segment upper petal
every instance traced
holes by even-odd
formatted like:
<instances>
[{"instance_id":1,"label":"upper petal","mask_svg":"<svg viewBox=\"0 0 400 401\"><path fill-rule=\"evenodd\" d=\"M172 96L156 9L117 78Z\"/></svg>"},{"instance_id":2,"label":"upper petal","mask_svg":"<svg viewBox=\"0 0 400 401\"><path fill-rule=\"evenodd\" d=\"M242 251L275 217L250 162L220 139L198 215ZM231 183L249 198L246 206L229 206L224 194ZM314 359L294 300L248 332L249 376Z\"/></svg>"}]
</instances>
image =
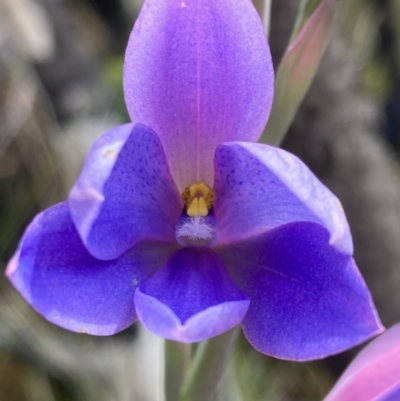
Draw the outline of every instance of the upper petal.
<instances>
[{"instance_id":1,"label":"upper petal","mask_svg":"<svg viewBox=\"0 0 400 401\"><path fill-rule=\"evenodd\" d=\"M269 114L273 95L273 71L270 54L261 22L250 0L146 0L130 38L126 54L124 74L124 87L127 106L132 120L142 122L155 130L160 137L169 161L172 173L180 189L196 181L212 183L213 173L212 161L215 148L220 143L230 140L256 141L260 136Z\"/></svg>"},{"instance_id":2,"label":"upper petal","mask_svg":"<svg viewBox=\"0 0 400 401\"><path fill-rule=\"evenodd\" d=\"M174 242L175 238L175 227L182 209L181 199L170 173L162 146L156 134L150 129L140 124L127 124L110 130L95 142L88 155L81 174L70 193L69 200L71 215L84 244L92 255L100 259L109 260L117 257L137 243L145 239L151 239Z\"/></svg>"},{"instance_id":3,"label":"upper petal","mask_svg":"<svg viewBox=\"0 0 400 401\"><path fill-rule=\"evenodd\" d=\"M20 244L19 250L9 264L6 275L25 299L41 314L50 321L69 330L97 335L110 335L122 330L130 325L137 319L134 304L134 293L137 285L157 268L165 264L167 249L142 244L114 261L101 261L94 258L89 254L82 243L70 217L67 203L63 202L48 209L37 216L28 228Z\"/></svg>"},{"instance_id":4,"label":"upper petal","mask_svg":"<svg viewBox=\"0 0 400 401\"><path fill-rule=\"evenodd\" d=\"M400 399L400 323L391 328L385 333L370 343L366 348L361 351L349 366L324 401L351 401L355 400L372 401L396 401Z\"/></svg>"},{"instance_id":5,"label":"upper petal","mask_svg":"<svg viewBox=\"0 0 400 401\"><path fill-rule=\"evenodd\" d=\"M214 189L216 197L214 208L219 227L220 243L227 243L256 235L283 224L298 221L308 221L320 224L330 232L330 244L340 251L349 255L353 254L353 244L348 224L342 207L339 200L320 182L301 160L286 151L268 145L232 142L219 145L215 155L215 180Z\"/></svg>"},{"instance_id":6,"label":"upper petal","mask_svg":"<svg viewBox=\"0 0 400 401\"><path fill-rule=\"evenodd\" d=\"M329 238L326 230L316 223L301 222L281 226L259 236L223 248L222 256L233 277L250 299L250 306L242 325L246 336L252 345L259 351L275 357L300 361L321 358L340 352L362 342L379 333L382 329L369 292L352 258L337 251L328 242Z\"/></svg>"},{"instance_id":7,"label":"upper petal","mask_svg":"<svg viewBox=\"0 0 400 401\"><path fill-rule=\"evenodd\" d=\"M135 294L135 304L138 315L143 324L150 330L163 337L184 342L194 342L201 341L222 333L233 327L242 320L249 306L249 300L234 283L228 273L220 257L211 250L206 248L183 248L175 253L169 260L165 267L140 285Z\"/></svg>"}]
</instances>

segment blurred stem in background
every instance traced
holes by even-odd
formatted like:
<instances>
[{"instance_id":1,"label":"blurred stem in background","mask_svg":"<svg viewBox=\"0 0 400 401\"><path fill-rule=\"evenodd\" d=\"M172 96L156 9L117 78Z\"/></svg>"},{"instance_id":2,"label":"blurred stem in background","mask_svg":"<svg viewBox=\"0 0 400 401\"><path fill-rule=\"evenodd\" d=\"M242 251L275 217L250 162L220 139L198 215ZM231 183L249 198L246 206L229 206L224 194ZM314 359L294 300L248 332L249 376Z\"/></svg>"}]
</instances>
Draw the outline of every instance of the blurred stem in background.
<instances>
[{"instance_id":1,"label":"blurred stem in background","mask_svg":"<svg viewBox=\"0 0 400 401\"><path fill-rule=\"evenodd\" d=\"M213 401L217 394L219 386L223 377L226 373L227 368L233 353L239 331L239 326L221 335L210 339L199 344L197 348L184 380L181 390L179 401ZM171 399L166 401L175 401Z\"/></svg>"},{"instance_id":2,"label":"blurred stem in background","mask_svg":"<svg viewBox=\"0 0 400 401\"><path fill-rule=\"evenodd\" d=\"M183 383L185 374L191 361L191 345L169 340L164 340L164 381L165 401L175 401L179 399L180 390Z\"/></svg>"},{"instance_id":3,"label":"blurred stem in background","mask_svg":"<svg viewBox=\"0 0 400 401\"><path fill-rule=\"evenodd\" d=\"M335 11L336 0L302 0L299 11L289 44L276 72L274 103L267 126L259 141L277 146L281 144L310 86L317 71L326 46Z\"/></svg>"}]
</instances>

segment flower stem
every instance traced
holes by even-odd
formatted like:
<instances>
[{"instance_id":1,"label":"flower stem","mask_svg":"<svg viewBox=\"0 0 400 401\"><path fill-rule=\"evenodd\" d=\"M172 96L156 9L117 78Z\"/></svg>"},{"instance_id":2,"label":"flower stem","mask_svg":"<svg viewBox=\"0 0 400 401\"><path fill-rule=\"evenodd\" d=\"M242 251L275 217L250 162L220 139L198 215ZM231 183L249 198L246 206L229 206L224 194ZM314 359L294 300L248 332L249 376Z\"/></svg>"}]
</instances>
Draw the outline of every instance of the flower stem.
<instances>
[{"instance_id":1,"label":"flower stem","mask_svg":"<svg viewBox=\"0 0 400 401\"><path fill-rule=\"evenodd\" d=\"M168 340L165 340L164 349L165 364L164 379L165 401L176 401L179 399L179 395L183 380L190 361L190 344L186 344Z\"/></svg>"},{"instance_id":2,"label":"flower stem","mask_svg":"<svg viewBox=\"0 0 400 401\"><path fill-rule=\"evenodd\" d=\"M182 390L180 394L179 401L213 401L217 393L218 387L228 365L238 334L238 328L234 328L228 332L204 342L199 345L188 371L182 386Z\"/></svg>"}]
</instances>

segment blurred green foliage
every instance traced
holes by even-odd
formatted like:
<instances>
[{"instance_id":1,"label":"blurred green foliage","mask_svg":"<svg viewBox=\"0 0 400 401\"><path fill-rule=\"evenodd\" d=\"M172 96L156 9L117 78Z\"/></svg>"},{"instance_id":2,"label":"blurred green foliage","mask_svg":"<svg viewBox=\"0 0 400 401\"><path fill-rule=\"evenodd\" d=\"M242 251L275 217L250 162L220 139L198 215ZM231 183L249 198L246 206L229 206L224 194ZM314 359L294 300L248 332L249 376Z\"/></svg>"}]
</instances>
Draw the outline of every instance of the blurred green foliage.
<instances>
[{"instance_id":1,"label":"blurred green foliage","mask_svg":"<svg viewBox=\"0 0 400 401\"><path fill-rule=\"evenodd\" d=\"M275 359L266 356L259 353L251 347L245 338L241 336L234 358L235 369L236 369L243 400L248 401L321 401L322 399L334 384L335 379L330 370L325 366L317 362L312 362L300 363Z\"/></svg>"}]
</instances>

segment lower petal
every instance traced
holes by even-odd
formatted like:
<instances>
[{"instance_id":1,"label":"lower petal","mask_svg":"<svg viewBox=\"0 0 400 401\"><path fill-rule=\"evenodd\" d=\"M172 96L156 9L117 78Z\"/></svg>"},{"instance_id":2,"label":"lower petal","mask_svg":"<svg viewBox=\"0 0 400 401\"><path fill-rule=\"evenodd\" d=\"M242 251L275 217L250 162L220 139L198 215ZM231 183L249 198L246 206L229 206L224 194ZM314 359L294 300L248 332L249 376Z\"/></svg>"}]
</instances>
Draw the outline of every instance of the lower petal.
<instances>
[{"instance_id":1,"label":"lower petal","mask_svg":"<svg viewBox=\"0 0 400 401\"><path fill-rule=\"evenodd\" d=\"M261 352L279 358L299 361L322 358L342 351L366 340L382 331L370 294L352 258L337 251L329 244L329 233L319 224L302 222L289 224L252 239L238 243L233 247L226 247L221 253L234 278L251 300L250 308L242 324L246 336L252 345Z\"/></svg>"},{"instance_id":2,"label":"lower petal","mask_svg":"<svg viewBox=\"0 0 400 401\"><path fill-rule=\"evenodd\" d=\"M151 331L165 338L185 342L198 342L225 332L239 323L245 315L249 306L249 300L234 283L228 273L220 257L211 250L203 248L185 248L176 252L168 261L165 267L159 271L152 277L139 286L135 294L135 303L138 316L144 325Z\"/></svg>"},{"instance_id":3,"label":"lower petal","mask_svg":"<svg viewBox=\"0 0 400 401\"><path fill-rule=\"evenodd\" d=\"M67 202L63 202L48 209L36 217L27 230L16 254L9 264L7 274L13 285L32 306L49 321L69 330L97 335L110 335L120 331L131 325L137 319L134 303L134 293L137 285L157 268L165 264L167 249L163 247L159 252L155 252L154 244L140 244L114 261L100 261L91 256L85 248L70 217Z\"/></svg>"}]
</instances>

